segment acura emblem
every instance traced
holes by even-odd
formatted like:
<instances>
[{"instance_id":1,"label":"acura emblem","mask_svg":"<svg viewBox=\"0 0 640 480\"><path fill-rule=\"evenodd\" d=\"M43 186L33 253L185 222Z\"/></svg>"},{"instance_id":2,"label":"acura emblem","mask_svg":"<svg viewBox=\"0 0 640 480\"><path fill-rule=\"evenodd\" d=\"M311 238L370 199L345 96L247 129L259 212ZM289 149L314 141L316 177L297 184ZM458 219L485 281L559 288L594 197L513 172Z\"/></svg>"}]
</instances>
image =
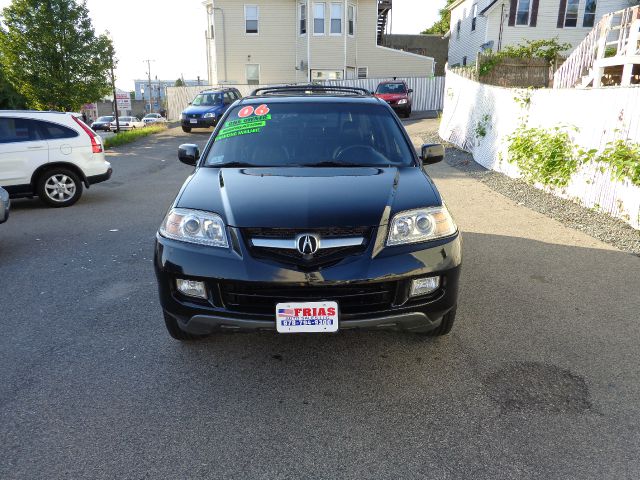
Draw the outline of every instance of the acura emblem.
<instances>
[{"instance_id":1,"label":"acura emblem","mask_svg":"<svg viewBox=\"0 0 640 480\"><path fill-rule=\"evenodd\" d=\"M320 242L319 238L315 235L311 234L301 234L296 239L296 245L299 252L304 255L312 255L316 253L319 248Z\"/></svg>"}]
</instances>

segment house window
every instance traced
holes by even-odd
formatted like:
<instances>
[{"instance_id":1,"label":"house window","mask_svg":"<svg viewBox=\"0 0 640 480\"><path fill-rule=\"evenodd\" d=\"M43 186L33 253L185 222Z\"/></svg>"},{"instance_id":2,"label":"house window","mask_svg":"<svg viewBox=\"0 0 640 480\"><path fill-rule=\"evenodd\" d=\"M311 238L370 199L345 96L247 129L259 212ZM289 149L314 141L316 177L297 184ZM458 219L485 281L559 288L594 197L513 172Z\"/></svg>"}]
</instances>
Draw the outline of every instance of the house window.
<instances>
[{"instance_id":1,"label":"house window","mask_svg":"<svg viewBox=\"0 0 640 480\"><path fill-rule=\"evenodd\" d=\"M319 35L323 35L325 32L325 3L315 3L314 6L314 34Z\"/></svg>"},{"instance_id":2,"label":"house window","mask_svg":"<svg viewBox=\"0 0 640 480\"><path fill-rule=\"evenodd\" d=\"M300 9L299 7L300 13L300 35L305 35L307 32L307 6L304 4L300 4Z\"/></svg>"},{"instance_id":3,"label":"house window","mask_svg":"<svg viewBox=\"0 0 640 480\"><path fill-rule=\"evenodd\" d=\"M260 64L246 64L246 80L248 85L259 85L260 81Z\"/></svg>"},{"instance_id":4,"label":"house window","mask_svg":"<svg viewBox=\"0 0 640 480\"><path fill-rule=\"evenodd\" d=\"M531 0L518 0L518 3L516 13L516 25L527 26L529 25L530 21Z\"/></svg>"},{"instance_id":5,"label":"house window","mask_svg":"<svg viewBox=\"0 0 640 480\"><path fill-rule=\"evenodd\" d=\"M456 26L456 38L459 39L460 39L461 24L461 20L458 20Z\"/></svg>"},{"instance_id":6,"label":"house window","mask_svg":"<svg viewBox=\"0 0 640 480\"><path fill-rule=\"evenodd\" d=\"M358 67L357 73L358 79L364 79L368 78L368 67Z\"/></svg>"},{"instance_id":7,"label":"house window","mask_svg":"<svg viewBox=\"0 0 640 480\"><path fill-rule=\"evenodd\" d=\"M349 4L348 9L348 34L353 37L355 30L355 6Z\"/></svg>"},{"instance_id":8,"label":"house window","mask_svg":"<svg viewBox=\"0 0 640 480\"><path fill-rule=\"evenodd\" d=\"M336 35L342 34L343 4L333 3L331 5L331 16L330 33Z\"/></svg>"},{"instance_id":9,"label":"house window","mask_svg":"<svg viewBox=\"0 0 640 480\"><path fill-rule=\"evenodd\" d=\"M597 0L586 0L585 10L583 22L583 27L593 27L595 22L595 16L597 4Z\"/></svg>"},{"instance_id":10,"label":"house window","mask_svg":"<svg viewBox=\"0 0 640 480\"><path fill-rule=\"evenodd\" d=\"M313 83L314 82L328 80L342 80L344 71L340 70L311 70L311 75Z\"/></svg>"},{"instance_id":11,"label":"house window","mask_svg":"<svg viewBox=\"0 0 640 480\"><path fill-rule=\"evenodd\" d=\"M577 25L578 14L579 0L568 0L566 9L564 27L576 27Z\"/></svg>"},{"instance_id":12,"label":"house window","mask_svg":"<svg viewBox=\"0 0 640 480\"><path fill-rule=\"evenodd\" d=\"M259 9L257 5L245 5L245 32L248 34L258 34L258 25Z\"/></svg>"},{"instance_id":13,"label":"house window","mask_svg":"<svg viewBox=\"0 0 640 480\"><path fill-rule=\"evenodd\" d=\"M472 23L471 30L474 31L475 31L476 27L477 15L477 8L478 10L477 4L474 4L472 8Z\"/></svg>"}]
</instances>

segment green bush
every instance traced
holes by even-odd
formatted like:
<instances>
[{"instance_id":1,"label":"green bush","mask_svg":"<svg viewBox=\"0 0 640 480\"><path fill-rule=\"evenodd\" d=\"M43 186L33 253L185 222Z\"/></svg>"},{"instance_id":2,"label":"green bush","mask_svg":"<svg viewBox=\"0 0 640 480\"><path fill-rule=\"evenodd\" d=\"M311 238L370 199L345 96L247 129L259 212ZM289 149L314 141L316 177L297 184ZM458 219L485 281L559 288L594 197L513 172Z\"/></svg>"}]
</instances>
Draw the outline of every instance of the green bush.
<instances>
[{"instance_id":1,"label":"green bush","mask_svg":"<svg viewBox=\"0 0 640 480\"><path fill-rule=\"evenodd\" d=\"M119 132L115 135L104 140L104 147L107 149L130 143L140 138L166 130L167 127L163 125L153 125L140 129Z\"/></svg>"},{"instance_id":2,"label":"green bush","mask_svg":"<svg viewBox=\"0 0 640 480\"><path fill-rule=\"evenodd\" d=\"M576 172L581 162L581 156L575 147L566 129L559 127L549 129L539 128L527 128L521 125L507 139L508 161L517 165L524 178L529 181L551 186L562 187L568 185L572 175Z\"/></svg>"},{"instance_id":3,"label":"green bush","mask_svg":"<svg viewBox=\"0 0 640 480\"><path fill-rule=\"evenodd\" d=\"M607 144L603 151L588 158L609 165L612 175L612 179L621 181L627 179L636 186L640 186L640 144L622 140L617 140Z\"/></svg>"}]
</instances>

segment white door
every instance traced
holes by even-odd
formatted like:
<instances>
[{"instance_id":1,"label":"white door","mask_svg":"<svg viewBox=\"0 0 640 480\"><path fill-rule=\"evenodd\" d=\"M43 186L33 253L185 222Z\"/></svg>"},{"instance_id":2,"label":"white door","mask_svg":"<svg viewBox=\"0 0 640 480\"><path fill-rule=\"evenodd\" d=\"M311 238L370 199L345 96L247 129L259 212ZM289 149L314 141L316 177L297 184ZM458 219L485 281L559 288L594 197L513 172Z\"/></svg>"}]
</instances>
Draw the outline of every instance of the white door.
<instances>
[{"instance_id":1,"label":"white door","mask_svg":"<svg viewBox=\"0 0 640 480\"><path fill-rule=\"evenodd\" d=\"M32 173L40 166L48 162L48 144L42 137L35 121L22 118L0 117L0 186L28 185L31 181Z\"/></svg>"}]
</instances>

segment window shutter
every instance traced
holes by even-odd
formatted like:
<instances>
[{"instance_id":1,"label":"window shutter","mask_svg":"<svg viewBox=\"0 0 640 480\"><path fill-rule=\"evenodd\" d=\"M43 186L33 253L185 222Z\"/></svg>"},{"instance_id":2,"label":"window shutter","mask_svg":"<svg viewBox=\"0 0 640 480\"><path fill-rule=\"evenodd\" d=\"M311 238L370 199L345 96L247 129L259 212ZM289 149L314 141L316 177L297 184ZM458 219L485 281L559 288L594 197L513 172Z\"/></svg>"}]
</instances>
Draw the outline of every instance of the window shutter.
<instances>
[{"instance_id":1,"label":"window shutter","mask_svg":"<svg viewBox=\"0 0 640 480\"><path fill-rule=\"evenodd\" d=\"M558 17L557 28L563 28L564 26L564 22L566 10L566 0L560 0Z\"/></svg>"},{"instance_id":2,"label":"window shutter","mask_svg":"<svg viewBox=\"0 0 640 480\"><path fill-rule=\"evenodd\" d=\"M517 0L510 0L510 8L508 24L510 26L515 26L516 15L517 5Z\"/></svg>"},{"instance_id":3,"label":"window shutter","mask_svg":"<svg viewBox=\"0 0 640 480\"><path fill-rule=\"evenodd\" d=\"M532 27L536 27L537 23L537 19L539 7L539 0L533 0L532 5L530 22L530 26Z\"/></svg>"}]
</instances>

